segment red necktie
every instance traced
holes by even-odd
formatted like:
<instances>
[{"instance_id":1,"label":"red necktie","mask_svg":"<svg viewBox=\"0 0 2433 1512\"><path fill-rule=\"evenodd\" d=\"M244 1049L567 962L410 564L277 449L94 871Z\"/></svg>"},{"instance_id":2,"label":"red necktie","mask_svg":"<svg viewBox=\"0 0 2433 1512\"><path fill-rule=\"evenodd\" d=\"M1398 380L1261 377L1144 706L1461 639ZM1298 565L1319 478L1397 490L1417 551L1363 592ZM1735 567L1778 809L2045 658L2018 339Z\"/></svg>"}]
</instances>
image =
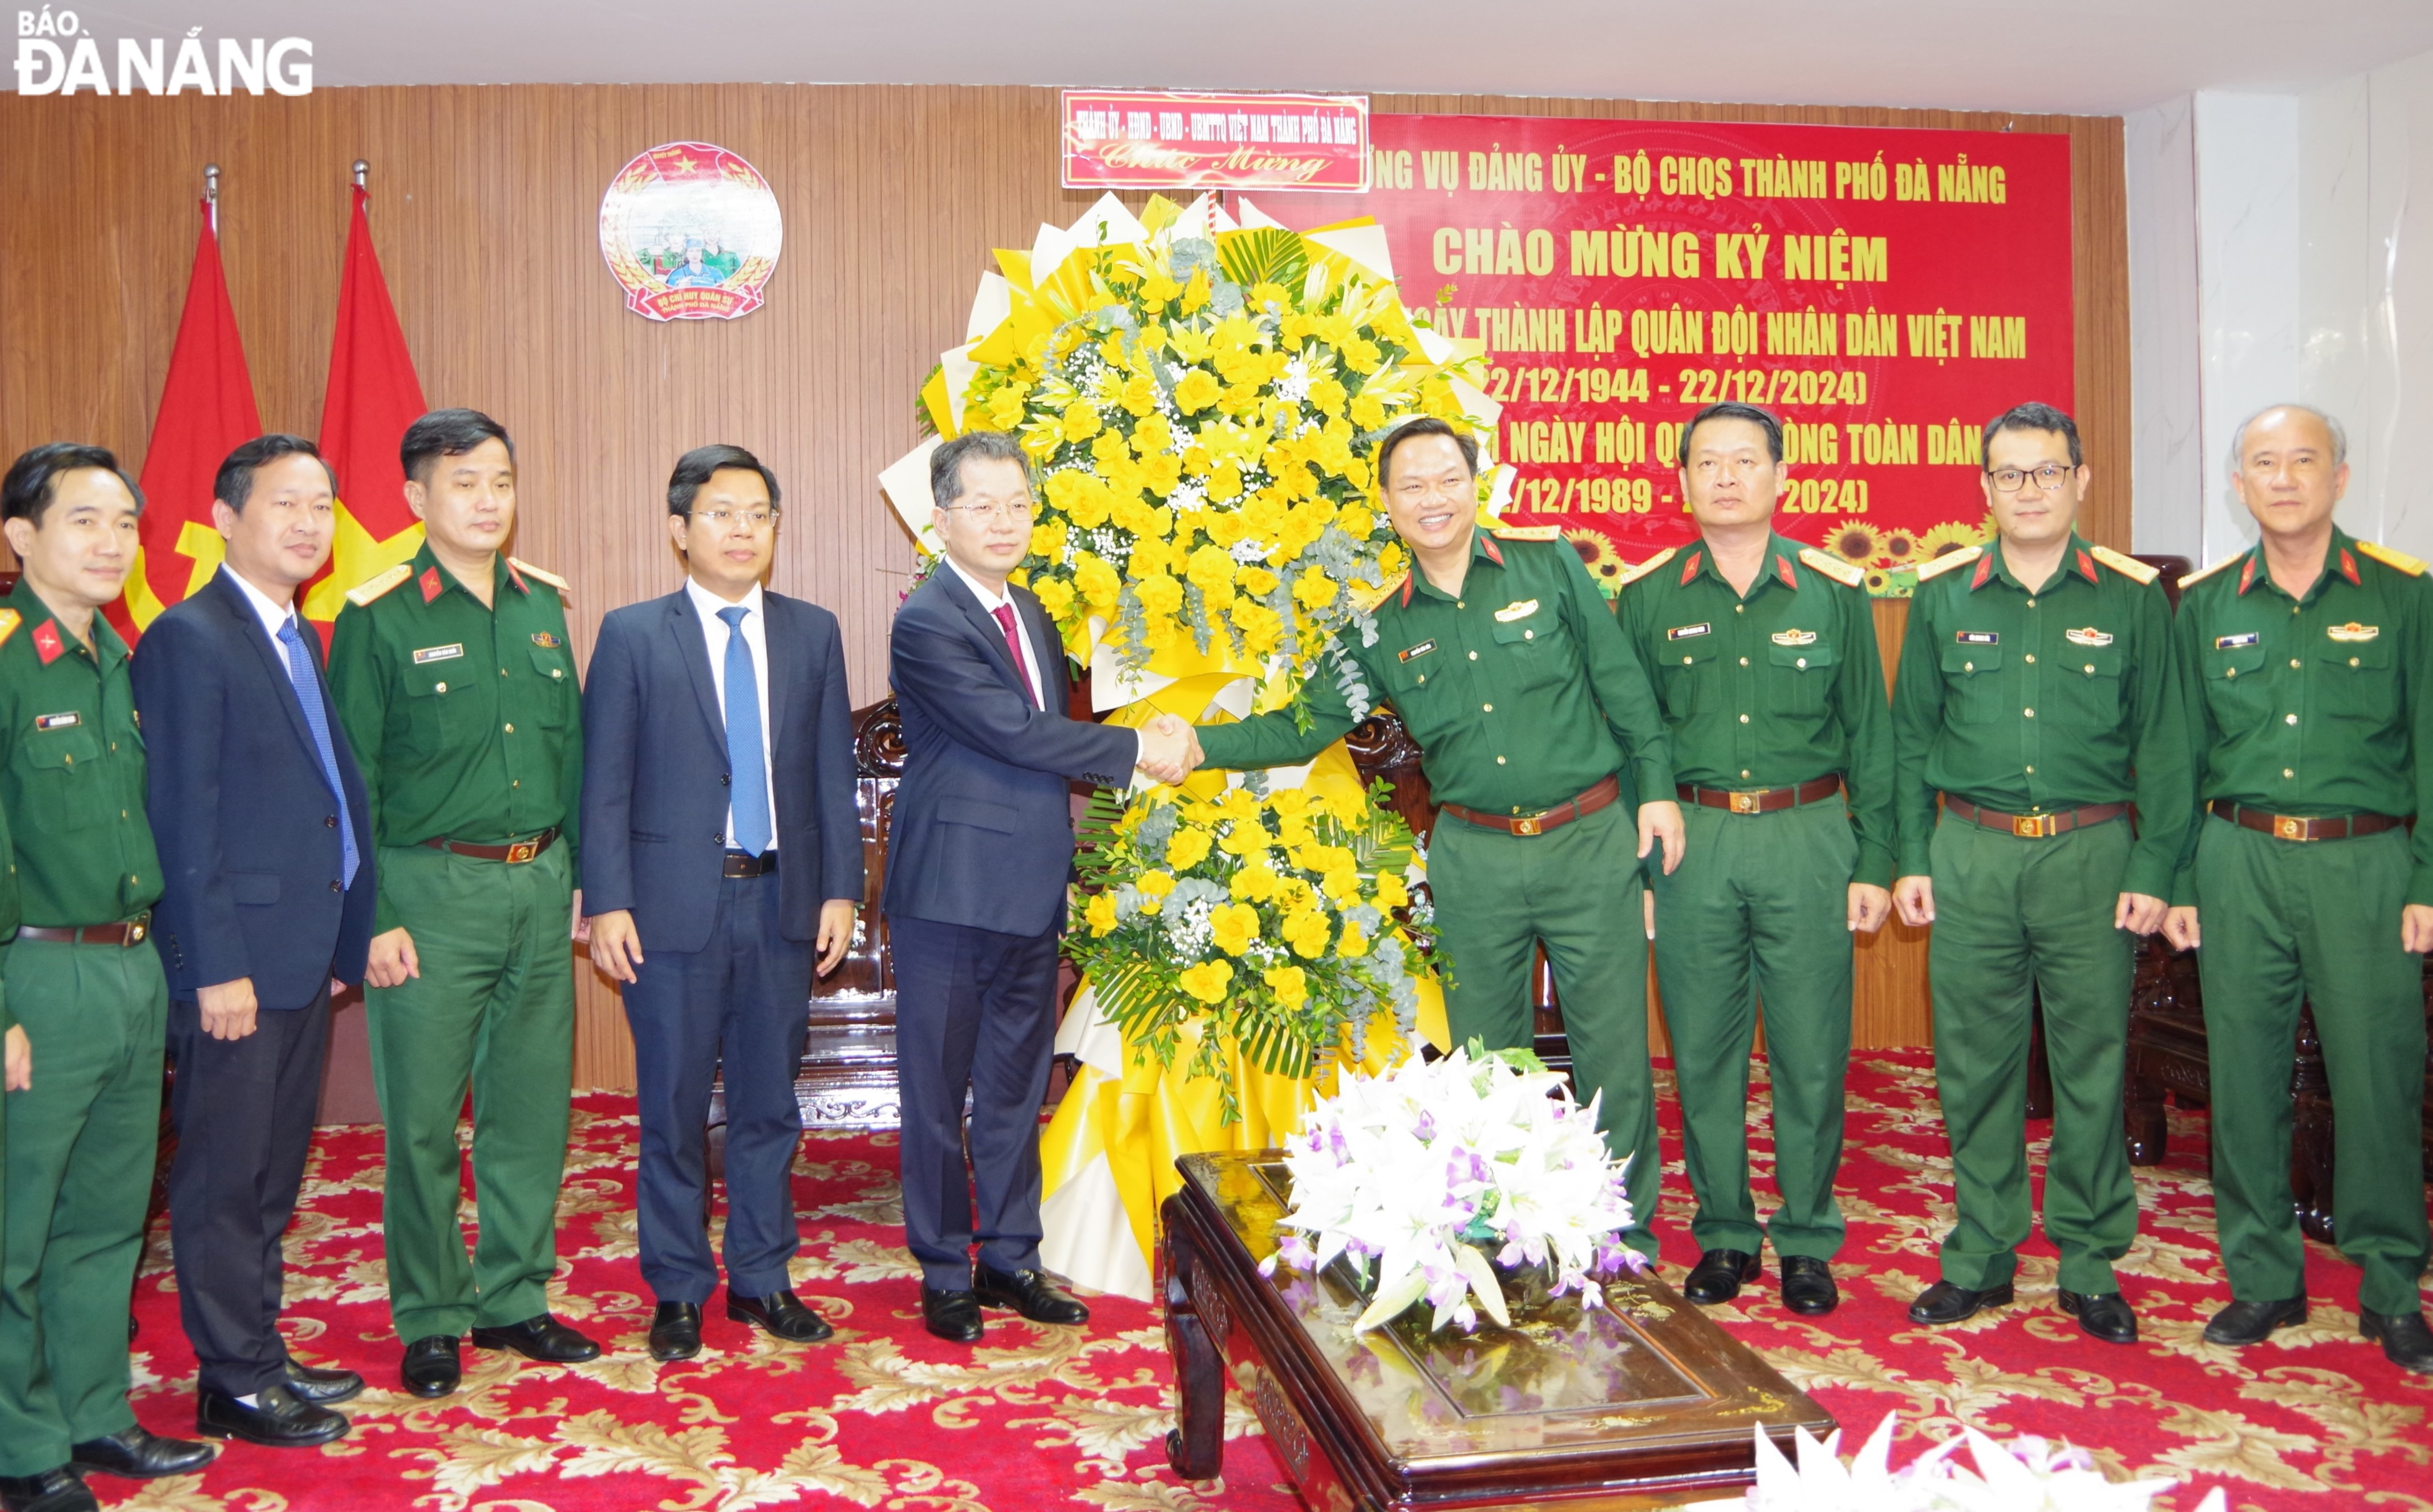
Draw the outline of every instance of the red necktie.
<instances>
[{"instance_id":1,"label":"red necktie","mask_svg":"<svg viewBox=\"0 0 2433 1512\"><path fill-rule=\"evenodd\" d=\"M1032 689L1031 678L1023 651L1013 608L1010 603L997 605L993 611L1004 633L1010 652L1028 698L1038 707L1037 698Z\"/></svg>"}]
</instances>

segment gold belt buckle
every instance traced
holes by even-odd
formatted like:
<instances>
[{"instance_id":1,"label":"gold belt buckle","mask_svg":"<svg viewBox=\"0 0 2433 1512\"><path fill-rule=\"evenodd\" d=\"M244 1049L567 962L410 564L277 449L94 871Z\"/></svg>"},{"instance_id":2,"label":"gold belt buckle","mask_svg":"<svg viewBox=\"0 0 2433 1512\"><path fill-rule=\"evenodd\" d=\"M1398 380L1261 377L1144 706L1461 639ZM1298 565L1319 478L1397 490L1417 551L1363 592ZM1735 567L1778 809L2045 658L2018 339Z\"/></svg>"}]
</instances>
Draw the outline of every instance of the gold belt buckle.
<instances>
[{"instance_id":1,"label":"gold belt buckle","mask_svg":"<svg viewBox=\"0 0 2433 1512\"><path fill-rule=\"evenodd\" d=\"M1511 832L1517 836L1533 837L1542 834L1543 811L1538 814L1514 818L1511 822Z\"/></svg>"},{"instance_id":2,"label":"gold belt buckle","mask_svg":"<svg viewBox=\"0 0 2433 1512\"><path fill-rule=\"evenodd\" d=\"M2050 826L2057 816L2050 815L2034 815L2031 816L2013 816L2011 821L2013 833L2017 838L2049 838L2057 832Z\"/></svg>"},{"instance_id":3,"label":"gold belt buckle","mask_svg":"<svg viewBox=\"0 0 2433 1512\"><path fill-rule=\"evenodd\" d=\"M146 938L148 931L148 916L129 922L124 943L130 946L141 943Z\"/></svg>"},{"instance_id":4,"label":"gold belt buckle","mask_svg":"<svg viewBox=\"0 0 2433 1512\"><path fill-rule=\"evenodd\" d=\"M1733 791L1727 794L1729 811L1738 814L1756 814L1761 812L1761 793Z\"/></svg>"},{"instance_id":5,"label":"gold belt buckle","mask_svg":"<svg viewBox=\"0 0 2433 1512\"><path fill-rule=\"evenodd\" d=\"M2307 838L2305 832L2305 822L2300 818L2289 816L2274 816L2273 830L2276 838L2290 841L2302 841Z\"/></svg>"},{"instance_id":6,"label":"gold belt buckle","mask_svg":"<svg viewBox=\"0 0 2433 1512\"><path fill-rule=\"evenodd\" d=\"M537 840L510 843L504 861L510 864L527 862L533 859L538 852L539 846Z\"/></svg>"}]
</instances>

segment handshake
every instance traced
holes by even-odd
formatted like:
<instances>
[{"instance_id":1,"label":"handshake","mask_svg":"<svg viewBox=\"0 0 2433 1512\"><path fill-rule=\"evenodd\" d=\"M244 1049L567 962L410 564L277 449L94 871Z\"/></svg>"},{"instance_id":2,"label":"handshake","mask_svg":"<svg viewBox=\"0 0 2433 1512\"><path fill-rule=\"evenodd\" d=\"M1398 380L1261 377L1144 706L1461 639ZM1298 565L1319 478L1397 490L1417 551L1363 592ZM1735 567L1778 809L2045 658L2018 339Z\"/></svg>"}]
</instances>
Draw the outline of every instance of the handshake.
<instances>
[{"instance_id":1,"label":"handshake","mask_svg":"<svg viewBox=\"0 0 2433 1512\"><path fill-rule=\"evenodd\" d=\"M1205 758L1193 726L1175 714L1160 714L1138 730L1139 751L1135 763L1138 770L1157 782L1173 785L1182 783Z\"/></svg>"}]
</instances>

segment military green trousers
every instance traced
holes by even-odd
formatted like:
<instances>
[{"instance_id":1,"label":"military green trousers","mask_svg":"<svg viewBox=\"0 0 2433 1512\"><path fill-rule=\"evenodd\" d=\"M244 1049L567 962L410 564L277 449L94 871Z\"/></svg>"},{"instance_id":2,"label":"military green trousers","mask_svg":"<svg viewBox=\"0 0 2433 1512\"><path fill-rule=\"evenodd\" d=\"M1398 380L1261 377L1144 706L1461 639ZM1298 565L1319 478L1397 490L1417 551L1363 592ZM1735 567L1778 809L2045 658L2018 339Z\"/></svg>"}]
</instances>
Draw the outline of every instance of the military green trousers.
<instances>
[{"instance_id":1,"label":"military green trousers","mask_svg":"<svg viewBox=\"0 0 2433 1512\"><path fill-rule=\"evenodd\" d=\"M398 987L368 992L367 1015L375 1080L386 1130L384 1242L392 1322L403 1341L519 1322L548 1310L545 1288L555 1266L555 1205L564 1173L570 1090L573 993L570 952L571 874L566 846L557 844L530 862L510 865L422 847L380 849L380 888L415 942L421 975ZM470 1263L457 1214L463 1174L456 1130L469 1085L473 1115L472 1160L480 1236Z\"/></svg>"},{"instance_id":2,"label":"military green trousers","mask_svg":"<svg viewBox=\"0 0 2433 1512\"><path fill-rule=\"evenodd\" d=\"M1701 1250L1727 1249L1755 1254L1770 1237L1778 1255L1833 1256L1846 1229L1832 1193L1843 1144L1844 1087L1851 1034L1852 974L1846 895L1858 847L1845 807L1836 800L1749 816L1685 804L1688 848L1678 872L1652 883L1658 899L1654 952L1665 1022L1672 1041L1684 1127L1686 1164L1698 1206L1692 1232ZM1771 1085L1776 1177L1782 1202L1761 1229L1750 1188L1746 1116L1750 1055L1761 1003Z\"/></svg>"},{"instance_id":3,"label":"military green trousers","mask_svg":"<svg viewBox=\"0 0 2433 1512\"><path fill-rule=\"evenodd\" d=\"M1941 1275L1956 1285L1982 1290L2009 1281L2032 1220L2025 1130L2026 1066L2033 992L2041 1002L2055 1105L2044 1193L2044 1229L2062 1253L2059 1285L2082 1295L2116 1291L2112 1266L2135 1237L2138 1210L2123 1141L2122 1086L2135 937L2113 925L2133 838L2125 819L2037 840L1987 829L1946 813L1933 835L1930 856L1936 913L1930 950L1938 1091L1954 1164L1956 1222L1941 1248Z\"/></svg>"},{"instance_id":4,"label":"military green trousers","mask_svg":"<svg viewBox=\"0 0 2433 1512\"><path fill-rule=\"evenodd\" d=\"M65 1465L72 1444L115 1434L136 1424L128 1398L130 1383L127 1323L157 1151L168 992L157 953L148 942L132 946L19 941L6 954L6 985L9 1005L34 1045L33 1086L6 1094L7 1160L5 1240L0 1240L0 1476L27 1477Z\"/></svg>"},{"instance_id":5,"label":"military green trousers","mask_svg":"<svg viewBox=\"0 0 2433 1512\"><path fill-rule=\"evenodd\" d=\"M2304 1293L2304 1248L2288 1178L2292 1131L2292 1062L2301 1002L2311 1001L2337 1121L2333 1204L2339 1249L2362 1266L2359 1305L2378 1313L2409 1314L2420 1310L2419 1280L2428 1261L2428 1227L2420 1143L2426 1045L2421 957L2400 949L2400 921L2412 866L2406 830L2332 841L2287 842L2210 817L2203 819L2195 865L2203 943L2199 955L2209 1057L2213 1180L2220 1244L2235 1299L2245 1301L2278 1300Z\"/></svg>"},{"instance_id":6,"label":"military green trousers","mask_svg":"<svg viewBox=\"0 0 2433 1512\"><path fill-rule=\"evenodd\" d=\"M1537 946L1542 942L1549 959L1581 1101L1601 1095L1600 1128L1613 1155L1627 1158L1626 1183L1634 1222L1623 1241L1651 1257L1657 1248L1652 1227L1661 1169L1647 1040L1647 964L1635 819L1618 804L1534 837L1508 836L1445 815L1433 831L1428 868L1441 945L1452 963L1453 982L1447 995L1448 1024L1456 1045L1476 1036L1490 1049L1532 1045L1531 981Z\"/></svg>"}]
</instances>

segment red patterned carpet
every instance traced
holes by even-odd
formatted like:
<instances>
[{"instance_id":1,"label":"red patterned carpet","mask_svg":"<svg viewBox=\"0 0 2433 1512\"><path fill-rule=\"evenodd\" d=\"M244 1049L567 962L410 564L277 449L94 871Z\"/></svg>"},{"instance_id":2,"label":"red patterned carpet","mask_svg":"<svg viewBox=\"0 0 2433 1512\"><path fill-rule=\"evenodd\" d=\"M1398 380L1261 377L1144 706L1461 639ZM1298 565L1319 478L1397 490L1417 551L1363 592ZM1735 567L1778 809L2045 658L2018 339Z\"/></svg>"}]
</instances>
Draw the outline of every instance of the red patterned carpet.
<instances>
[{"instance_id":1,"label":"red patterned carpet","mask_svg":"<svg viewBox=\"0 0 2433 1512\"><path fill-rule=\"evenodd\" d=\"M835 1344L784 1349L713 1312L700 1360L656 1368L641 1349L651 1300L637 1273L630 1191L636 1123L621 1098L587 1096L576 1109L576 1147L562 1202L560 1312L613 1347L602 1361L570 1368L469 1351L466 1389L435 1404L378 1388L352 1404L353 1436L316 1453L231 1447L205 1474L140 1487L101 1477L94 1486L113 1506L206 1512L372 1507L456 1512L712 1512L836 1502L916 1512L1018 1512L1059 1506L1122 1512L1289 1512L1298 1505L1251 1419L1236 1412L1223 1482L1186 1487L1164 1469L1169 1374L1157 1318L1147 1305L1102 1299L1087 1332L1035 1328L993 1313L988 1344L974 1353L923 1334L897 1217L892 1139L815 1135L805 1144L795 1182L806 1238L797 1287L839 1325ZM1846 1302L1820 1327L1781 1311L1768 1289L1718 1316L1860 1434L1891 1407L1906 1415L1902 1461L1961 1421L1996 1433L2061 1436L2094 1449L2116 1477L2145 1471L2194 1477L2170 1502L2183 1510L2219 1483L2236 1507L2433 1512L2433 1381L2402 1374L2354 1335L2355 1271L2325 1249L2312 1254L2310 1324L2244 1354L2203 1347L2201 1323L2221 1299L2198 1120L2175 1120L2172 1161L2138 1176L2146 1230L2124 1270L2147 1342L2127 1350L2086 1342L2051 1305L2055 1260L2040 1240L2024 1256L2019 1305L1948 1332L1912 1328L1901 1308L1932 1271L1933 1238L1948 1218L1948 1173L1924 1055L1872 1056L1854 1068L1844 1193L1852 1233L1842 1263ZM380 1144L376 1129L346 1129L323 1138L290 1246L291 1334L300 1356L361 1368L379 1388L393 1385L397 1348L387 1333L379 1239ZM178 1325L173 1285L158 1238L139 1289L138 1413L156 1431L191 1429L193 1362ZM1668 1170L1667 1268L1676 1280L1691 1256L1677 1164ZM1665 1108L1669 1154L1678 1123Z\"/></svg>"}]
</instances>

